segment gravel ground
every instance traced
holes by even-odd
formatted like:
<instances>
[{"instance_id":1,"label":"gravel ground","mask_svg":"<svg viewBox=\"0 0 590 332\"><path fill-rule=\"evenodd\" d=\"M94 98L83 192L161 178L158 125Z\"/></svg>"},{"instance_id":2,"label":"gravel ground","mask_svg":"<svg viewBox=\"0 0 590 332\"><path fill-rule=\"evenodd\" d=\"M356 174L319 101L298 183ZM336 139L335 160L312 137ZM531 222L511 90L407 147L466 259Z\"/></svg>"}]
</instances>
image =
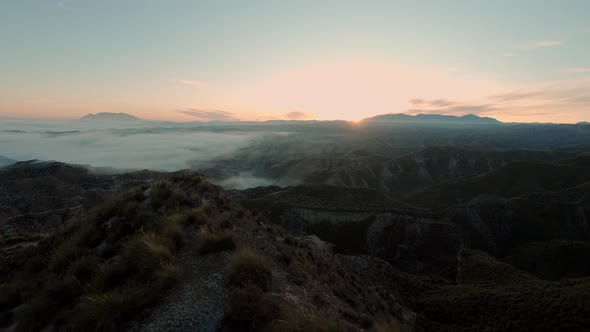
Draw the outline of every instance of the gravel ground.
<instances>
[{"instance_id":1,"label":"gravel ground","mask_svg":"<svg viewBox=\"0 0 590 332\"><path fill-rule=\"evenodd\" d=\"M187 244L177 257L178 263L184 274L184 280L163 299L161 303L152 309L150 313L134 323L129 330L134 331L157 332L166 331L195 331L202 332L215 331L222 315L227 298L228 292L224 285L226 254L222 253L201 256L196 253L196 234L191 238L187 239Z\"/></svg>"}]
</instances>

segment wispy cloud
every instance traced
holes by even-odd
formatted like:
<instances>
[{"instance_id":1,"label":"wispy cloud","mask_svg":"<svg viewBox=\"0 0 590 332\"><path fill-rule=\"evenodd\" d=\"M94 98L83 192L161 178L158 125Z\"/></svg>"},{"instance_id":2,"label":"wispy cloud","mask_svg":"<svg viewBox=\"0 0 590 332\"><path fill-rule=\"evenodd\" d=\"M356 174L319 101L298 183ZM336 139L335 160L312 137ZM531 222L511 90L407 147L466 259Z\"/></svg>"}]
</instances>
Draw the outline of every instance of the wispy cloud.
<instances>
[{"instance_id":1,"label":"wispy cloud","mask_svg":"<svg viewBox=\"0 0 590 332\"><path fill-rule=\"evenodd\" d=\"M584 77L575 80L559 81L537 86L532 86L473 100L446 100L451 106L436 106L445 104L418 98L410 100L410 108L407 112L413 114L440 114L459 115L472 114L496 117L504 121L525 121L529 122L537 120L544 122L550 121L559 122L577 122L583 120L588 120L587 110L590 109L590 80ZM571 68L578 72L590 72L590 68Z\"/></svg>"},{"instance_id":2,"label":"wispy cloud","mask_svg":"<svg viewBox=\"0 0 590 332\"><path fill-rule=\"evenodd\" d=\"M178 82L179 83L191 86L198 88L206 87L208 85L206 82L193 80L180 79Z\"/></svg>"},{"instance_id":3,"label":"wispy cloud","mask_svg":"<svg viewBox=\"0 0 590 332\"><path fill-rule=\"evenodd\" d=\"M540 48L549 47L559 46L563 44L563 42L562 41L554 40L545 40L541 41L538 41L526 43L521 46L525 49L531 50L535 50Z\"/></svg>"},{"instance_id":4,"label":"wispy cloud","mask_svg":"<svg viewBox=\"0 0 590 332\"><path fill-rule=\"evenodd\" d=\"M445 99L437 99L429 100L417 98L409 100L409 103L414 106L423 107L448 107L453 105L456 103Z\"/></svg>"},{"instance_id":5,"label":"wispy cloud","mask_svg":"<svg viewBox=\"0 0 590 332\"><path fill-rule=\"evenodd\" d=\"M567 72L572 73L590 73L590 67L579 67L577 68L570 68L566 70Z\"/></svg>"},{"instance_id":6,"label":"wispy cloud","mask_svg":"<svg viewBox=\"0 0 590 332\"><path fill-rule=\"evenodd\" d=\"M300 111L293 111L286 114L285 113L285 117L291 120L299 120L312 119L316 116L312 113L311 113Z\"/></svg>"},{"instance_id":7,"label":"wispy cloud","mask_svg":"<svg viewBox=\"0 0 590 332\"><path fill-rule=\"evenodd\" d=\"M503 54L499 54L499 56L504 57L512 57L520 55L516 53L501 53Z\"/></svg>"},{"instance_id":8,"label":"wispy cloud","mask_svg":"<svg viewBox=\"0 0 590 332\"><path fill-rule=\"evenodd\" d=\"M230 112L218 110L208 110L190 109L187 110L180 110L177 112L187 115L198 118L203 121L240 121L235 115L237 114Z\"/></svg>"}]
</instances>

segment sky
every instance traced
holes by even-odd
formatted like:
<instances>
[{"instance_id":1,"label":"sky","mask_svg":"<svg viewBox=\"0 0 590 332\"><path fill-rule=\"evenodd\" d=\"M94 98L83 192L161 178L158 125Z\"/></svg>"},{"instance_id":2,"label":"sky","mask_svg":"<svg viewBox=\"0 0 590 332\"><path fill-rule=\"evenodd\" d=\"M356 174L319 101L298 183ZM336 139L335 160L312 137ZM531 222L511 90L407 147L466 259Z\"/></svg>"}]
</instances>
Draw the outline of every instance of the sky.
<instances>
[{"instance_id":1,"label":"sky","mask_svg":"<svg viewBox=\"0 0 590 332\"><path fill-rule=\"evenodd\" d=\"M178 0L103 0L99 1L53 0L0 0L0 117L70 119L97 112L126 112L145 119L183 121L292 119L355 120L386 113L433 113L457 115L470 114L495 117L503 121L573 123L590 119L590 0L543 1L521 0L378 1L318 0L311 1L253 0L216 1Z\"/></svg>"}]
</instances>

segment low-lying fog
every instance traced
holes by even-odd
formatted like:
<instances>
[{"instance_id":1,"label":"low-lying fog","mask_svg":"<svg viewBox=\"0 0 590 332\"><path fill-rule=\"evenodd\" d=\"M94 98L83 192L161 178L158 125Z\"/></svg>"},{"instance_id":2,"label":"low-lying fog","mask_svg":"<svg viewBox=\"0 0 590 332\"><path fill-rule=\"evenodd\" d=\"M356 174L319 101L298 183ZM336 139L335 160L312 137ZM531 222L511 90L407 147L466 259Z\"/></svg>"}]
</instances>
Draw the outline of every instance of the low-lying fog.
<instances>
[{"instance_id":1,"label":"low-lying fog","mask_svg":"<svg viewBox=\"0 0 590 332\"><path fill-rule=\"evenodd\" d=\"M206 164L217 158L228 157L247 145L254 139L267 133L261 132L219 131L188 130L179 128L169 129L159 127L107 128L89 128L82 124L78 125L74 122L34 122L2 121L0 125L0 156L19 161L35 159L46 161L51 160L97 167L112 167L124 170L148 169L162 171L173 171ZM256 177L251 174L240 175L229 178L221 184L229 188L241 188L273 184L269 180Z\"/></svg>"}]
</instances>

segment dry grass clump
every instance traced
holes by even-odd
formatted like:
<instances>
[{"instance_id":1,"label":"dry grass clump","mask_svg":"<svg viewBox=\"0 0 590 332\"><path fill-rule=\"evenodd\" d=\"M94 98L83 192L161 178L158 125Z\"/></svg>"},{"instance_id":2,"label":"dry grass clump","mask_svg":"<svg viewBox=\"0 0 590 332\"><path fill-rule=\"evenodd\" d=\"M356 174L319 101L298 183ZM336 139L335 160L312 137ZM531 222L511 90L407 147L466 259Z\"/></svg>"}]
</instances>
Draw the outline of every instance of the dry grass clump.
<instances>
[{"instance_id":1,"label":"dry grass clump","mask_svg":"<svg viewBox=\"0 0 590 332\"><path fill-rule=\"evenodd\" d=\"M74 330L81 331L87 330L96 331L117 331L123 329L120 325L139 312L148 306L152 305L156 300L153 292L146 288L133 287L135 288L120 289L102 293L92 294L85 297L79 305L77 314L74 318L73 325Z\"/></svg>"},{"instance_id":2,"label":"dry grass clump","mask_svg":"<svg viewBox=\"0 0 590 332\"><path fill-rule=\"evenodd\" d=\"M272 274L270 266L267 260L252 250L250 249L241 249L235 253L230 257L228 266L229 270L227 280L227 284L234 287L243 287L246 285L253 285L259 287L262 291L267 291L270 289L272 278Z\"/></svg>"},{"instance_id":3,"label":"dry grass clump","mask_svg":"<svg viewBox=\"0 0 590 332\"><path fill-rule=\"evenodd\" d=\"M272 332L337 332L342 330L342 329L337 322L326 315L325 313L316 311L311 309L298 308L288 313L285 318L274 322L269 329Z\"/></svg>"},{"instance_id":4,"label":"dry grass clump","mask_svg":"<svg viewBox=\"0 0 590 332\"><path fill-rule=\"evenodd\" d=\"M155 288L159 290L165 290L169 289L176 284L181 280L182 274L178 266L172 263L168 263L161 267L161 269L157 270L154 275L155 282Z\"/></svg>"},{"instance_id":5,"label":"dry grass clump","mask_svg":"<svg viewBox=\"0 0 590 332\"><path fill-rule=\"evenodd\" d=\"M206 227L201 227L199 234L199 254L206 254L215 253L223 251L228 251L236 249L236 245L237 237L235 233L232 229L226 229L218 231L212 231Z\"/></svg>"},{"instance_id":6,"label":"dry grass clump","mask_svg":"<svg viewBox=\"0 0 590 332\"><path fill-rule=\"evenodd\" d=\"M163 240L170 250L175 251L179 249L183 246L186 235L183 228L187 221L187 215L179 213L168 217L164 219L163 223L161 227L160 233L163 238Z\"/></svg>"},{"instance_id":7,"label":"dry grass clump","mask_svg":"<svg viewBox=\"0 0 590 332\"><path fill-rule=\"evenodd\" d=\"M88 256L84 256L75 260L69 267L68 271L70 275L80 282L85 282L89 280L93 277L99 266L99 262L96 258Z\"/></svg>"},{"instance_id":8,"label":"dry grass clump","mask_svg":"<svg viewBox=\"0 0 590 332\"><path fill-rule=\"evenodd\" d=\"M222 322L225 331L262 331L272 321L278 317L279 313L279 308L275 300L269 294L265 293L257 286L251 284L247 284L242 287L233 290L228 307L225 312Z\"/></svg>"},{"instance_id":9,"label":"dry grass clump","mask_svg":"<svg viewBox=\"0 0 590 332\"><path fill-rule=\"evenodd\" d=\"M156 233L150 232L147 233L142 231L127 243L125 256L127 257L129 263L135 266L140 270L156 271L166 264L171 262L173 258L172 253L168 246L165 245L160 237Z\"/></svg>"},{"instance_id":10,"label":"dry grass clump","mask_svg":"<svg viewBox=\"0 0 590 332\"><path fill-rule=\"evenodd\" d=\"M389 318L391 319L381 319L374 322L371 331L378 332L402 332L402 329L401 324L398 319L393 318Z\"/></svg>"}]
</instances>

